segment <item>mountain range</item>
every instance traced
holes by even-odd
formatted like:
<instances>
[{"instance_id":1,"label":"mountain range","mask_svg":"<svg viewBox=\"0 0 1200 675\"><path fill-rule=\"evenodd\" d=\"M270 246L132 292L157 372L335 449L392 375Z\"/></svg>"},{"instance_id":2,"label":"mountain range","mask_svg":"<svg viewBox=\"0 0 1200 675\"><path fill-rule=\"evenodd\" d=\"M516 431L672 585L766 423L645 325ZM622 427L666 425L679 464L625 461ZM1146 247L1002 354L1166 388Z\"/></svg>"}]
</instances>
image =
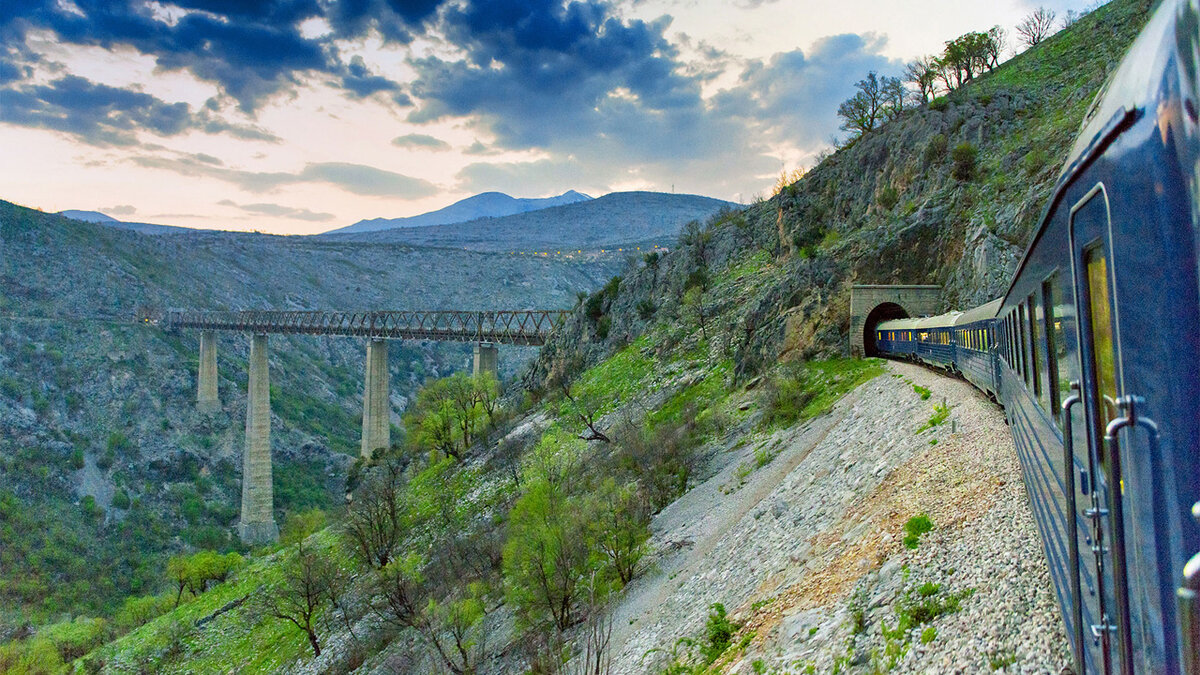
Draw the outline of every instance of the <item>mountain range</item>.
<instances>
[{"instance_id":1,"label":"mountain range","mask_svg":"<svg viewBox=\"0 0 1200 675\"><path fill-rule=\"evenodd\" d=\"M442 225L464 222L482 218L494 218L591 200L590 196L571 190L555 197L545 198L516 198L500 192L485 192L459 201L444 208L411 217L366 219L349 226L329 231L324 234L368 232L398 228L409 228Z\"/></svg>"}]
</instances>

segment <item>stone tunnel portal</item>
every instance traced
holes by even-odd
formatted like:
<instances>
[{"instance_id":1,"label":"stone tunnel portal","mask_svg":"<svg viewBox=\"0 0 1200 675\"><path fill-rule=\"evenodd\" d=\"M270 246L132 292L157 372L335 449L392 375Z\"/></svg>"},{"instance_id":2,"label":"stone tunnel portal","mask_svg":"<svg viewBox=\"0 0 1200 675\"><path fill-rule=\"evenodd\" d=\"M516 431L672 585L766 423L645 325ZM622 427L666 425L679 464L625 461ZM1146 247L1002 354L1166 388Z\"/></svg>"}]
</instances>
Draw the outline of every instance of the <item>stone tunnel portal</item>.
<instances>
[{"instance_id":1,"label":"stone tunnel portal","mask_svg":"<svg viewBox=\"0 0 1200 675\"><path fill-rule=\"evenodd\" d=\"M930 316L936 314L940 306L941 287L932 285L856 285L851 287L850 310L850 351L853 356L876 356L874 336L875 325L883 321L895 318Z\"/></svg>"},{"instance_id":2,"label":"stone tunnel portal","mask_svg":"<svg viewBox=\"0 0 1200 675\"><path fill-rule=\"evenodd\" d=\"M876 326L881 322L893 319L908 318L909 314L904 308L895 303L885 302L872 309L868 314L864 322L863 335L862 334L864 355L868 357L878 356L878 351L876 346L875 333Z\"/></svg>"}]
</instances>

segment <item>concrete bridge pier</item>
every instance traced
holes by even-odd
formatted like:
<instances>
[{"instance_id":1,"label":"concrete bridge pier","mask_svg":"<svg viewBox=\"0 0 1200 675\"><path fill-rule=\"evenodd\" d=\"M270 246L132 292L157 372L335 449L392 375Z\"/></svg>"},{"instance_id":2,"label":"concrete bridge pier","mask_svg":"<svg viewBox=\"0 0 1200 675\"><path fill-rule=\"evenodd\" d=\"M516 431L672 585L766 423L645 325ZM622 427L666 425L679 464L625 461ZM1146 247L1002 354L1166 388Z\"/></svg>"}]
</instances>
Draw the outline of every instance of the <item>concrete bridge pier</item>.
<instances>
[{"instance_id":1,"label":"concrete bridge pier","mask_svg":"<svg viewBox=\"0 0 1200 675\"><path fill-rule=\"evenodd\" d=\"M218 392L217 360L216 358L217 340L216 332L212 330L203 330L200 335L200 346L197 393L197 407L200 412L217 412L221 407Z\"/></svg>"},{"instance_id":2,"label":"concrete bridge pier","mask_svg":"<svg viewBox=\"0 0 1200 675\"><path fill-rule=\"evenodd\" d=\"M477 376L484 372L489 373L494 377L498 377L498 347L495 343L483 342L479 342L474 346L473 365L473 375Z\"/></svg>"},{"instance_id":3,"label":"concrete bridge pier","mask_svg":"<svg viewBox=\"0 0 1200 675\"><path fill-rule=\"evenodd\" d=\"M369 458L376 449L390 447L390 411L388 357L388 344L386 340L372 338L367 341L361 449L362 457Z\"/></svg>"},{"instance_id":4,"label":"concrete bridge pier","mask_svg":"<svg viewBox=\"0 0 1200 675\"><path fill-rule=\"evenodd\" d=\"M270 405L268 356L267 351L268 340L265 334L252 335L249 361L245 448L243 458L241 517L239 525L239 535L244 542L255 544L269 543L278 540L279 532L274 517L270 433L271 416Z\"/></svg>"}]
</instances>

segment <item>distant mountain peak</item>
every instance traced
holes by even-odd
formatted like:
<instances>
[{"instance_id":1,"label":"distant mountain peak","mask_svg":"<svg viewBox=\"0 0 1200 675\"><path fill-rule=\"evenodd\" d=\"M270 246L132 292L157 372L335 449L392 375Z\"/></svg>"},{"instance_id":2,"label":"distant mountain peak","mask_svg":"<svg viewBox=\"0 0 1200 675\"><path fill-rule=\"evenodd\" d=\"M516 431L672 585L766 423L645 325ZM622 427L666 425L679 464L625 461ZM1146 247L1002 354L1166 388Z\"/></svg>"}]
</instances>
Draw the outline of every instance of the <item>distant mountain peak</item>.
<instances>
[{"instance_id":1,"label":"distant mountain peak","mask_svg":"<svg viewBox=\"0 0 1200 675\"><path fill-rule=\"evenodd\" d=\"M58 215L80 221L92 223L116 223L121 221L108 215L98 211L80 210L65 210L58 213Z\"/></svg>"},{"instance_id":2,"label":"distant mountain peak","mask_svg":"<svg viewBox=\"0 0 1200 675\"><path fill-rule=\"evenodd\" d=\"M570 189L561 195L547 198L516 198L498 191L484 192L461 200L441 209L411 217L366 219L349 226L332 230L323 234L366 232L399 228L423 227L461 223L482 218L496 218L591 200L590 196Z\"/></svg>"}]
</instances>

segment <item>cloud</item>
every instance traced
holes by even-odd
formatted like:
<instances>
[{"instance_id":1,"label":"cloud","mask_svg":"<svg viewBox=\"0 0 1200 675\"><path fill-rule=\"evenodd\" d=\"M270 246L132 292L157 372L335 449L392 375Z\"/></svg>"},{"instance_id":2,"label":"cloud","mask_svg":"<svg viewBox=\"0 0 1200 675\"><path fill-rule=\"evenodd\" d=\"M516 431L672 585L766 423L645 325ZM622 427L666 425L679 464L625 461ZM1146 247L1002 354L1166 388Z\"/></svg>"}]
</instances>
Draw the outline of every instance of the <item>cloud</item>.
<instances>
[{"instance_id":1,"label":"cloud","mask_svg":"<svg viewBox=\"0 0 1200 675\"><path fill-rule=\"evenodd\" d=\"M247 140L279 140L266 131L255 127L237 125L214 119L208 111L194 112L186 102L169 103L144 92L98 84L76 75L66 75L47 84L0 89L0 121L21 126L49 129L71 134L90 144L100 146L134 146L139 144L138 132L144 130L162 136L172 136L195 130L211 134L225 133Z\"/></svg>"},{"instance_id":2,"label":"cloud","mask_svg":"<svg viewBox=\"0 0 1200 675\"><path fill-rule=\"evenodd\" d=\"M434 195L437 191L437 187L427 181L364 165L345 163L320 163L307 165L298 176L298 182L323 182L335 185L355 194L369 196L388 196L406 199L414 199Z\"/></svg>"},{"instance_id":3,"label":"cloud","mask_svg":"<svg viewBox=\"0 0 1200 675\"><path fill-rule=\"evenodd\" d=\"M442 140L429 135L412 133L394 138L392 144L399 147L406 148L423 149L435 151L446 151L451 149L450 144Z\"/></svg>"},{"instance_id":4,"label":"cloud","mask_svg":"<svg viewBox=\"0 0 1200 675\"><path fill-rule=\"evenodd\" d=\"M309 164L297 173L277 172L256 172L233 169L214 164L204 155L181 155L170 157L144 155L132 157L129 161L138 166L171 171L187 176L213 178L234 184L248 192L267 193L287 185L314 183L331 185L351 193L364 196L382 196L403 199L416 199L437 194L438 188L428 181L360 164L330 162Z\"/></svg>"},{"instance_id":5,"label":"cloud","mask_svg":"<svg viewBox=\"0 0 1200 675\"><path fill-rule=\"evenodd\" d=\"M341 80L341 85L356 98L364 98L380 92L389 91L396 91L400 88L398 84L384 77L371 73L361 56L357 55L352 58Z\"/></svg>"},{"instance_id":6,"label":"cloud","mask_svg":"<svg viewBox=\"0 0 1200 675\"><path fill-rule=\"evenodd\" d=\"M222 200L217 204L233 207L248 213L266 215L310 222L326 222L336 218L332 213L316 212L302 208L296 208L278 204L266 203L239 204L229 200Z\"/></svg>"},{"instance_id":7,"label":"cloud","mask_svg":"<svg viewBox=\"0 0 1200 675\"><path fill-rule=\"evenodd\" d=\"M137 210L133 205L117 205L105 208L99 210L102 212L114 216L128 216L136 214Z\"/></svg>"},{"instance_id":8,"label":"cloud","mask_svg":"<svg viewBox=\"0 0 1200 675\"><path fill-rule=\"evenodd\" d=\"M784 141L802 146L823 142L838 131L837 107L854 93L854 84L872 70L887 74L898 73L904 64L890 60L881 54L887 38L873 34L842 34L823 38L814 43L807 53L800 50L776 54L766 61L755 60L745 67L736 86L719 93L712 101L714 114L755 127L759 133L774 141Z\"/></svg>"}]
</instances>

